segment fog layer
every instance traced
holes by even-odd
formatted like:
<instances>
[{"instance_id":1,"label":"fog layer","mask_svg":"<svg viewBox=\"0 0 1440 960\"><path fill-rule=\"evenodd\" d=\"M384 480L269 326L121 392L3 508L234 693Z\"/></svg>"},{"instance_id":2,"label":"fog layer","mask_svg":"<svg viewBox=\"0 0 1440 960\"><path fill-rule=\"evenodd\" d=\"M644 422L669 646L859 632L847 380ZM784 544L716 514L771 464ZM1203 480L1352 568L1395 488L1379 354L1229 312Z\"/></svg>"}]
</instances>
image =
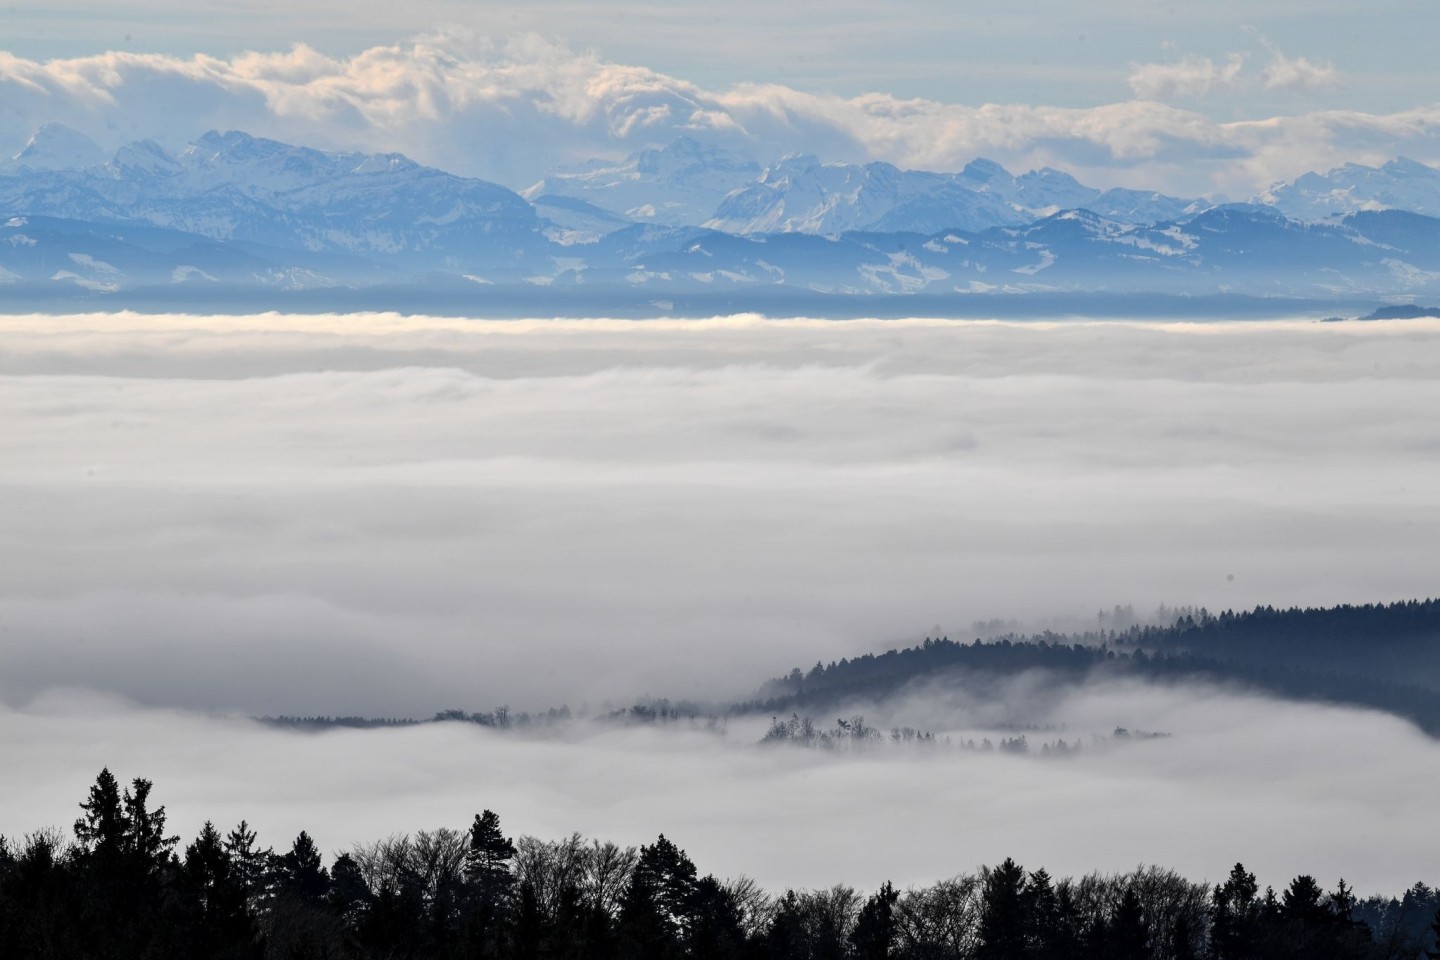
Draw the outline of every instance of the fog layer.
<instances>
[{"instance_id":1,"label":"fog layer","mask_svg":"<svg viewBox=\"0 0 1440 960\"><path fill-rule=\"evenodd\" d=\"M23 711L0 711L0 755L18 776L0 777L0 832L13 836L48 823L67 827L102 763L123 778L144 775L156 781L153 801L167 805L171 831L193 839L205 817L226 828L247 817L264 842L284 849L303 828L329 853L395 833L445 826L463 829L482 808L497 811L507 832L558 838L575 831L628 844L650 842L662 831L689 852L704 873L753 875L768 887L928 883L1008 856L1059 875L1126 870L1146 861L1179 869L1193 879L1220 880L1237 860L1280 889L1297 873L1311 873L1331 889L1341 876L1362 892L1398 893L1418 879L1433 883L1440 843L1434 829L1434 785L1440 777L1440 747L1400 721L1377 714L1268 702L1214 689L1102 684L1030 701L1038 719L1067 724L1058 735L1086 742L1078 755L1063 759L884 747L856 754L753 745L753 732L732 727L727 737L675 729L601 729L583 723L563 734L539 739L456 722L404 729L304 734L267 729L257 723L133 709L91 698L48 694ZM1108 733L1117 724L1172 733L1168 738L1091 746L1091 733ZM927 707L936 719L951 709L937 699Z\"/></svg>"},{"instance_id":2,"label":"fog layer","mask_svg":"<svg viewBox=\"0 0 1440 960\"><path fill-rule=\"evenodd\" d=\"M541 706L635 697L740 695L791 667L911 642L938 628L960 639L975 619L1085 617L1116 603L1227 606L1380 601L1433 594L1440 574L1440 322L1223 324L718 321L706 322L469 322L383 316L215 318L108 316L0 317L0 689L13 707L54 686L96 688L148 705L272 713L429 714L442 707Z\"/></svg>"}]
</instances>

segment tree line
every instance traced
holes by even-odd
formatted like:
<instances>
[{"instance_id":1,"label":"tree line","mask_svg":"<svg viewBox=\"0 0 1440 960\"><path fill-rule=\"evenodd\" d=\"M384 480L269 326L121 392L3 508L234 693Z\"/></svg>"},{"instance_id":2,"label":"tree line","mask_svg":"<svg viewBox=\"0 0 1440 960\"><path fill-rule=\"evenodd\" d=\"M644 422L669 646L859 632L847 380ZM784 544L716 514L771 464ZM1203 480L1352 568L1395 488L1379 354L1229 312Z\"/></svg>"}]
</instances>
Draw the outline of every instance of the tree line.
<instances>
[{"instance_id":1,"label":"tree line","mask_svg":"<svg viewBox=\"0 0 1440 960\"><path fill-rule=\"evenodd\" d=\"M754 698L731 707L734 712L782 713L837 707L856 701L885 699L913 684L962 676L1011 676L1030 670L1044 671L1060 681L1078 683L1096 675L1124 675L1162 682L1205 680L1233 682L1289 698L1379 708L1410 720L1432 735L1440 733L1440 661L1433 654L1440 639L1440 600L1426 599L1387 604L1284 609L1262 606L1249 611L1212 614L1204 609L1183 611L1168 626L1142 625L1070 634L1009 635L965 644L945 637L928 638L916 646L823 663L767 681Z\"/></svg>"},{"instance_id":2,"label":"tree line","mask_svg":"<svg viewBox=\"0 0 1440 960\"><path fill-rule=\"evenodd\" d=\"M1411 960L1440 958L1440 892L1418 883L1401 898L1358 900L1342 880L1328 893L1312 876L1298 876L1278 895L1238 863L1220 885L1197 884L1161 867L1056 881L1043 869L1027 870L1012 860L903 892L886 883L868 895L844 885L772 895L747 878L722 880L701 872L683 849L663 835L637 849L573 836L556 841L507 837L496 814L486 809L465 830L441 829L393 836L326 858L304 831L282 852L263 847L245 822L224 833L208 822L191 843L166 833L166 810L151 801L152 783L139 777L123 788L107 768L92 785L70 832L41 829L15 844L0 838L0 955L10 960L222 958L229 960L488 958L498 960L1063 960Z\"/></svg>"}]
</instances>

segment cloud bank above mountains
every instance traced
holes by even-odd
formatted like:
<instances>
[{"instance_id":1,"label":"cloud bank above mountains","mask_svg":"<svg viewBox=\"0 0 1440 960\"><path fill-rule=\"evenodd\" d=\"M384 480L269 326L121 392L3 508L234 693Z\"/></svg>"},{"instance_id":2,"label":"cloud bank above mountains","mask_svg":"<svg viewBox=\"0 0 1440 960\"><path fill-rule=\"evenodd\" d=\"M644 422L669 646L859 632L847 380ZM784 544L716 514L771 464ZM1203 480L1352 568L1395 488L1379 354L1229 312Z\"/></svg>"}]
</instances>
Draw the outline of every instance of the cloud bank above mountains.
<instances>
[{"instance_id":1,"label":"cloud bank above mountains","mask_svg":"<svg viewBox=\"0 0 1440 960\"><path fill-rule=\"evenodd\" d=\"M321 147L399 151L442 168L523 188L554 167L595 157L613 157L688 135L766 160L787 152L804 151L840 160L882 159L910 168L956 170L979 155L1018 169L1057 166L1101 187L1123 185L1177 193L1251 195L1274 181L1349 161L1379 163L1401 154L1432 163L1440 161L1440 104L1387 113L1331 108L1259 118L1221 120L1184 104L1184 97L1243 82L1270 89L1317 87L1336 80L1335 67L1274 51L1267 64L1185 58L1168 65L1132 65L1130 82L1139 99L1085 107L993 103L975 105L873 93L850 96L809 92L778 84L741 84L712 88L528 34L499 42L457 30L340 57L301 44L282 52L190 57L120 52L42 62L0 53L0 151L15 153L38 125L52 119L82 130L109 147L145 137L180 144L211 128L233 129Z\"/></svg>"}]
</instances>

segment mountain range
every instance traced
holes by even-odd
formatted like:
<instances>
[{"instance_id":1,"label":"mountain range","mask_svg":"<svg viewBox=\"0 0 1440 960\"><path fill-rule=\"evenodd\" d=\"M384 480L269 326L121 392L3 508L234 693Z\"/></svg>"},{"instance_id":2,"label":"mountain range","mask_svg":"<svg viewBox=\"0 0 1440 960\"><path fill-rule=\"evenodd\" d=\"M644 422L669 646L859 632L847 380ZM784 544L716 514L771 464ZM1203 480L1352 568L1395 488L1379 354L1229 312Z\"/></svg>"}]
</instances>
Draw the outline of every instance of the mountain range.
<instances>
[{"instance_id":1,"label":"mountain range","mask_svg":"<svg viewBox=\"0 0 1440 960\"><path fill-rule=\"evenodd\" d=\"M362 288L377 284L616 289L648 296L727 289L739 295L780 289L834 295L1126 292L1316 298L1403 298L1440 293L1440 170L1401 158L1374 168L1353 164L1274 186L1248 203L1231 204L1124 189L1098 190L1052 168L1017 175L981 158L955 173L901 170L887 163L846 164L795 154L764 165L687 138L628 157L550 173L523 192L420 165L402 155L322 151L233 132L206 134L175 154L150 140L132 143L109 155L78 131L47 123L18 155L0 165L0 293L65 288L100 293L179 285L229 284L267 288Z\"/></svg>"}]
</instances>

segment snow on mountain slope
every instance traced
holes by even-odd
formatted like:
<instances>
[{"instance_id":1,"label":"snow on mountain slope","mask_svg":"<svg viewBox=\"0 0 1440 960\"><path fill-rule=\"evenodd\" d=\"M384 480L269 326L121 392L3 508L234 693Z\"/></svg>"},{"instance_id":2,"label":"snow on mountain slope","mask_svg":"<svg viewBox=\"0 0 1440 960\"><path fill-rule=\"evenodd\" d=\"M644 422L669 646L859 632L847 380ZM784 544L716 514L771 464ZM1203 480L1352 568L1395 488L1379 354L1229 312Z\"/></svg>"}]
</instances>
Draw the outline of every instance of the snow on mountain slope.
<instances>
[{"instance_id":1,"label":"snow on mountain slope","mask_svg":"<svg viewBox=\"0 0 1440 960\"><path fill-rule=\"evenodd\" d=\"M398 154L373 155L319 151L240 134L211 132L175 157L150 140L123 146L107 163L81 170L17 168L0 174L0 212L91 220L140 222L221 240L241 240L284 248L437 260L457 268L498 261L519 263L547 246L534 207L505 187L420 166Z\"/></svg>"},{"instance_id":2,"label":"snow on mountain slope","mask_svg":"<svg viewBox=\"0 0 1440 960\"><path fill-rule=\"evenodd\" d=\"M6 166L12 169L33 171L52 170L80 170L104 163L107 158L103 150L89 137L60 123L48 122L41 126L24 147Z\"/></svg>"},{"instance_id":3,"label":"snow on mountain slope","mask_svg":"<svg viewBox=\"0 0 1440 960\"><path fill-rule=\"evenodd\" d=\"M1070 208L1094 209L1108 217L1132 223L1153 223L1196 210L1204 205L1161 195L1115 190L1104 192L1082 185L1068 174L1049 168L1014 176L992 160L976 159L957 174L902 170L881 161L864 164L823 163L811 155L792 155L768 167L755 182L727 196L705 226L734 233L795 232L830 234L851 230L933 232L945 229L976 231L993 227L1026 223Z\"/></svg>"},{"instance_id":4,"label":"snow on mountain slope","mask_svg":"<svg viewBox=\"0 0 1440 960\"><path fill-rule=\"evenodd\" d=\"M326 286L337 281L324 276L343 264L323 263L315 258L296 258L292 252L274 251L279 255L268 259L262 252L176 231L133 224L103 224L45 217L13 217L0 223L0 271L10 282L68 286L100 294L138 285L166 285L223 281L264 286L289 284L292 271L306 269ZM351 266L350 276L359 276L359 267L374 277L375 266L358 263Z\"/></svg>"},{"instance_id":5,"label":"snow on mountain slope","mask_svg":"<svg viewBox=\"0 0 1440 960\"><path fill-rule=\"evenodd\" d=\"M1440 220L1408 211L1367 209L1310 223L1285 216L1284 203L1342 211L1354 205L1427 204L1440 171L1407 161L1302 178L1264 203L1209 206L1160 194L1118 189L1099 191L1048 167L1018 176L983 158L954 174L901 170L887 163L841 164L795 154L764 168L685 140L617 164L597 164L555 180L576 195L550 190L550 178L533 188L533 204L502 186L421 166L400 155L321 151L233 133L208 133L176 156L149 140L126 145L102 164L63 128L46 128L33 140L27 167L17 161L0 171L0 280L12 291L28 284L63 284L98 293L145 286L212 282L270 286L437 282L444 276L502 284L585 285L644 291L782 288L838 294L1071 291L1391 296L1440 292ZM690 216L725 187L706 225L661 223L655 201L675 216ZM611 209L642 197L650 207L633 216Z\"/></svg>"},{"instance_id":6,"label":"snow on mountain slope","mask_svg":"<svg viewBox=\"0 0 1440 960\"><path fill-rule=\"evenodd\" d=\"M578 198L627 220L672 225L697 225L710 218L724 196L754 180L762 172L759 164L731 152L682 136L662 149L641 150L621 162L591 161L578 169L555 171L521 193L529 200L556 196Z\"/></svg>"},{"instance_id":7,"label":"snow on mountain slope","mask_svg":"<svg viewBox=\"0 0 1440 960\"><path fill-rule=\"evenodd\" d=\"M1393 212L1362 215L1343 224L1312 225L1290 220L1269 207L1231 204L1179 220L1144 226L1118 222L1086 210L1070 210L1019 226L994 227L980 232L944 231L930 235L854 231L823 236L798 232L742 235L714 232L675 238L630 257L629 283L653 289L784 286L835 294L1064 292L1068 291L1155 292L1189 295L1232 293L1269 296L1387 296L1401 290L1418 296L1440 290L1440 239L1440 220Z\"/></svg>"},{"instance_id":8,"label":"snow on mountain slope","mask_svg":"<svg viewBox=\"0 0 1440 960\"><path fill-rule=\"evenodd\" d=\"M1358 211L1393 209L1434 216L1440 214L1440 169L1401 157L1388 162L1378 168L1351 163L1324 173L1308 173L1289 183L1276 183L1257 198L1257 202L1273 206L1292 218L1303 220L1336 220Z\"/></svg>"},{"instance_id":9,"label":"snow on mountain slope","mask_svg":"<svg viewBox=\"0 0 1440 960\"><path fill-rule=\"evenodd\" d=\"M756 181L726 197L705 227L740 234L783 232L834 234L849 230L910 230L928 232L949 227L970 231L1021 220L999 195L968 188L949 175L902 170L882 161L863 164L823 163L812 154L790 155L767 167Z\"/></svg>"}]
</instances>

